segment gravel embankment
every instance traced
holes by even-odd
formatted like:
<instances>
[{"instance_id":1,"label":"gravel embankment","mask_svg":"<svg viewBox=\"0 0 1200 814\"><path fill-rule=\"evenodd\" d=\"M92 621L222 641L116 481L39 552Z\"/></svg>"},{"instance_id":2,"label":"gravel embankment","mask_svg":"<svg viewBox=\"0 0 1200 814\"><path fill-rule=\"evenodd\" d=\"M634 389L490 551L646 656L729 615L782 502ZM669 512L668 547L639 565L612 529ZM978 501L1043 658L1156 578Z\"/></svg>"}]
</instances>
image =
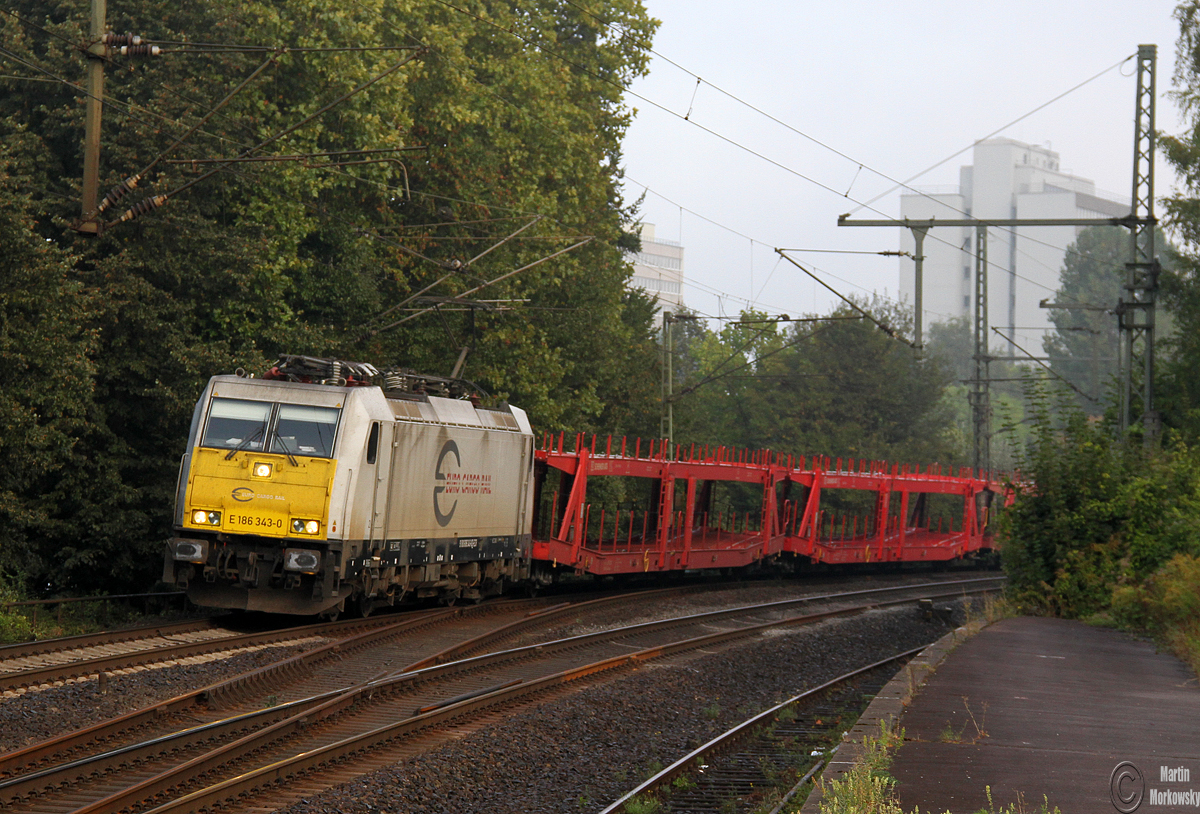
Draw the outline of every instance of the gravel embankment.
<instances>
[{"instance_id":1,"label":"gravel embankment","mask_svg":"<svg viewBox=\"0 0 1200 814\"><path fill-rule=\"evenodd\" d=\"M0 701L0 752L12 751L64 733L77 730L210 685L235 675L258 668L311 648L307 645L271 647L202 663L143 669L119 675L110 675L107 695L99 693L96 678L33 691Z\"/></svg>"},{"instance_id":2,"label":"gravel embankment","mask_svg":"<svg viewBox=\"0 0 1200 814\"><path fill-rule=\"evenodd\" d=\"M273 647L202 663L150 668L110 676L108 694L100 695L95 679L30 691L22 695L0 700L0 751L10 751L181 695L300 652L308 646ZM504 645L508 647L554 638L588 633L617 626L795 597L889 586L924 579L925 574L866 576L822 580L751 583L723 590L703 592L665 599L651 607L636 605L609 610L602 624L592 619L568 620L551 631L525 635Z\"/></svg>"},{"instance_id":3,"label":"gravel embankment","mask_svg":"<svg viewBox=\"0 0 1200 814\"><path fill-rule=\"evenodd\" d=\"M854 668L937 639L950 629L943 623L925 621L908 606L825 623L813 627L780 631L724 651L673 664L651 664L613 681L583 689L564 700L545 703L433 751L301 801L283 810L289 814L470 814L597 812L651 773L760 710Z\"/></svg>"}]
</instances>

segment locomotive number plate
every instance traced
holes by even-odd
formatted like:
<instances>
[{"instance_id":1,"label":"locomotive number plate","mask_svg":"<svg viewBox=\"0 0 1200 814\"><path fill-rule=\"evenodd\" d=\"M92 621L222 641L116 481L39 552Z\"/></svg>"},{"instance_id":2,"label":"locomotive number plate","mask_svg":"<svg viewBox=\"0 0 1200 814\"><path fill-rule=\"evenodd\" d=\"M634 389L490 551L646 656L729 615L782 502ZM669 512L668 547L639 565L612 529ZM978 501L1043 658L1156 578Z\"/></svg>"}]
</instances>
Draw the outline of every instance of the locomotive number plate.
<instances>
[{"instance_id":1,"label":"locomotive number plate","mask_svg":"<svg viewBox=\"0 0 1200 814\"><path fill-rule=\"evenodd\" d=\"M257 529L282 531L286 525L283 517L266 515L231 513L228 516L228 527L247 530L253 530Z\"/></svg>"}]
</instances>

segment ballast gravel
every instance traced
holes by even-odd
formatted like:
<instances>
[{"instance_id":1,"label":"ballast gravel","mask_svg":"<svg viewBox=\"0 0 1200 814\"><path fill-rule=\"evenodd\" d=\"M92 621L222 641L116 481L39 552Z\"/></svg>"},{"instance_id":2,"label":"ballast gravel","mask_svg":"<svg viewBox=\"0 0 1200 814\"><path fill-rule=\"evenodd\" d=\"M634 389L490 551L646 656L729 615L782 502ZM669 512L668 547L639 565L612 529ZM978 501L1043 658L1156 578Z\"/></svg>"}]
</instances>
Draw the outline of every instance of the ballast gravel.
<instances>
[{"instance_id":1,"label":"ballast gravel","mask_svg":"<svg viewBox=\"0 0 1200 814\"><path fill-rule=\"evenodd\" d=\"M312 647L307 645L266 647L249 652L199 663L147 667L110 675L107 693L100 694L95 677L48 688L40 688L0 701L0 752L14 751L52 737L119 716L289 657Z\"/></svg>"},{"instance_id":2,"label":"ballast gravel","mask_svg":"<svg viewBox=\"0 0 1200 814\"><path fill-rule=\"evenodd\" d=\"M910 606L825 622L813 627L779 631L716 653L662 663L650 663L618 679L586 687L566 698L541 704L415 758L369 774L281 809L288 814L472 814L598 812L659 769L757 712L841 674L905 650L931 643L952 628L941 621L926 621ZM963 609L955 608L955 623L962 622Z\"/></svg>"}]
</instances>

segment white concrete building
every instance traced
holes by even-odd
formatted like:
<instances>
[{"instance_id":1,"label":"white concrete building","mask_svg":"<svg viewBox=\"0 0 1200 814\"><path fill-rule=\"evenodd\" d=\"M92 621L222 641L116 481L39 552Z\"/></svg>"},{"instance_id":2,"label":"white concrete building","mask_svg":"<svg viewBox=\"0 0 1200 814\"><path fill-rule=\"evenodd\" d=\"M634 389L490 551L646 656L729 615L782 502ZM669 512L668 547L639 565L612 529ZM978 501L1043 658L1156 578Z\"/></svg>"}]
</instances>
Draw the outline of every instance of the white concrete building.
<instances>
[{"instance_id":1,"label":"white concrete building","mask_svg":"<svg viewBox=\"0 0 1200 814\"><path fill-rule=\"evenodd\" d=\"M1046 147L1001 138L979 142L974 148L972 165L960 167L960 186L922 189L923 194L906 194L901 196L901 217L915 219L944 218L1105 218L1125 216L1129 211L1129 200L1122 201L1115 195L1098 192L1092 180L1064 173L1059 169L1059 154ZM1029 352L1040 356L1045 329L1052 327L1038 301L1055 298L1066 249L1084 227L994 227L988 230L988 301L990 343L1004 354L1022 355L990 332L991 325L1008 335ZM972 315L975 228L934 227L924 241L924 324ZM911 258L901 259L901 292L910 306L915 300L915 270ZM916 249L912 231L903 229L900 249L912 253Z\"/></svg>"},{"instance_id":2,"label":"white concrete building","mask_svg":"<svg viewBox=\"0 0 1200 814\"><path fill-rule=\"evenodd\" d=\"M651 295L657 297L660 311L678 312L683 305L682 288L684 278L683 261L684 249L678 242L656 238L654 224L641 223L642 252L629 257L633 265L633 275L630 286L641 288Z\"/></svg>"}]
</instances>

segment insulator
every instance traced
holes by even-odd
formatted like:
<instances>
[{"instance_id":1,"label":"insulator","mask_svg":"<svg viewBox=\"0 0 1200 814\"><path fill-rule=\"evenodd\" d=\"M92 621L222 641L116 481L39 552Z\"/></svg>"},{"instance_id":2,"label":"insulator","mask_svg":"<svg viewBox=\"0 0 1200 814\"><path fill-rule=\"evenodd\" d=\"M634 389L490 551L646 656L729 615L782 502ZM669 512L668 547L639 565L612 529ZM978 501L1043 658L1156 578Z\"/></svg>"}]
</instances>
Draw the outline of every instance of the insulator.
<instances>
[{"instance_id":1,"label":"insulator","mask_svg":"<svg viewBox=\"0 0 1200 814\"><path fill-rule=\"evenodd\" d=\"M341 379L342 363L338 360L334 359L328 361L328 378L335 380Z\"/></svg>"},{"instance_id":2,"label":"insulator","mask_svg":"<svg viewBox=\"0 0 1200 814\"><path fill-rule=\"evenodd\" d=\"M125 179L111 189L97 208L97 212L103 212L110 206L114 204L135 188L140 180L140 175L135 175Z\"/></svg>"},{"instance_id":3,"label":"insulator","mask_svg":"<svg viewBox=\"0 0 1200 814\"><path fill-rule=\"evenodd\" d=\"M128 32L121 34L111 32L106 35L104 40L105 44L111 46L120 46L139 45L143 42L141 37Z\"/></svg>"},{"instance_id":4,"label":"insulator","mask_svg":"<svg viewBox=\"0 0 1200 814\"><path fill-rule=\"evenodd\" d=\"M168 196L164 195L157 195L150 198L145 199L139 202L126 211L121 217L117 219L114 223L122 223L139 217L165 204L168 200Z\"/></svg>"},{"instance_id":5,"label":"insulator","mask_svg":"<svg viewBox=\"0 0 1200 814\"><path fill-rule=\"evenodd\" d=\"M160 47L156 45L141 44L137 45L122 46L120 50L121 56L156 56L160 55L161 51Z\"/></svg>"}]
</instances>

